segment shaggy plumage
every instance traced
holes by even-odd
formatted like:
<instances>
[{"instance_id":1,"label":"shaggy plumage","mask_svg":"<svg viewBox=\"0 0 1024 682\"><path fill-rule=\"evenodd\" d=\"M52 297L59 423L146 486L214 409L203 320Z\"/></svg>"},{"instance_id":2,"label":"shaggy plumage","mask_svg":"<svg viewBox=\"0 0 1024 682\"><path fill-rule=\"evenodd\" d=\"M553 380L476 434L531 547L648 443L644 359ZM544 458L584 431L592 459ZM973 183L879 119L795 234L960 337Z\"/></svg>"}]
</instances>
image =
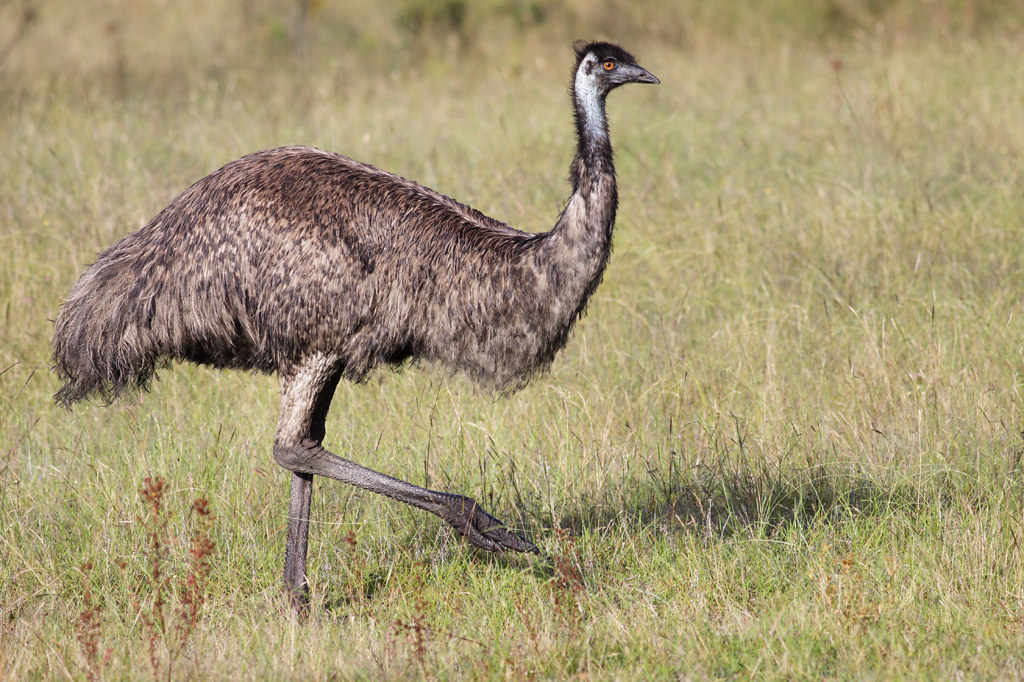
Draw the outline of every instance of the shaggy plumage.
<instances>
[{"instance_id":1,"label":"shaggy plumage","mask_svg":"<svg viewBox=\"0 0 1024 682\"><path fill-rule=\"evenodd\" d=\"M610 253L617 199L613 160L604 109L607 92L624 82L659 82L622 49L607 43L578 44L572 89L579 147L571 168L572 194L552 231L540 234L520 232L427 187L334 153L307 147L284 147L246 155L196 182L143 227L102 252L74 286L57 318L53 343L56 372L64 383L55 398L66 406L96 393L109 401L130 390L148 387L157 367L174 360L281 374L283 399L274 452L277 461L295 474L285 580L299 604L305 593L305 529L312 475L327 475L435 512L484 549L535 550L466 498L417 488L343 460L320 447L330 398L340 378L361 382L376 368L413 359L464 373L496 391L515 391L554 360L601 278Z\"/></svg>"}]
</instances>

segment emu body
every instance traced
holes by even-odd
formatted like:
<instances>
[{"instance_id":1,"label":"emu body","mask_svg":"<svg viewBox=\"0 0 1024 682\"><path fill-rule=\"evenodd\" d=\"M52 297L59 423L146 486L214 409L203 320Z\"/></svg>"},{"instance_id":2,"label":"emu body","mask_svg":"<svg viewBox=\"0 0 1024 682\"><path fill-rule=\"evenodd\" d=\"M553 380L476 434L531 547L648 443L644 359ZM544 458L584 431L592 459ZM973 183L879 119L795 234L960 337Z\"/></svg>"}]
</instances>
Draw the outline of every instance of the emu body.
<instances>
[{"instance_id":1,"label":"emu body","mask_svg":"<svg viewBox=\"0 0 1024 682\"><path fill-rule=\"evenodd\" d=\"M610 236L569 249L565 241L579 236L553 232L537 235L519 232L441 194L340 155L311 148L291 147L254 153L233 162L194 184L144 227L104 251L72 291L57 324L56 341L77 344L77 357L65 366L64 346L58 346L58 368L74 379L58 397L74 401L95 390L114 396L125 388L146 386L159 360L169 358L218 366L271 372L299 365L305 356L319 353L339 358L345 378L360 381L377 365L396 363L410 357L461 370L497 388L515 388L559 349L610 246ZM602 206L593 225L569 225L601 230L614 207Z\"/></svg>"},{"instance_id":2,"label":"emu body","mask_svg":"<svg viewBox=\"0 0 1024 682\"><path fill-rule=\"evenodd\" d=\"M157 367L174 360L280 374L283 397L274 445L274 460L293 473L284 582L297 608L307 605L305 558L313 475L326 476L395 498L439 515L476 546L489 550L537 551L532 544L512 533L469 498L427 490L359 466L323 449L324 422L339 380L363 381L375 368L415 360L463 373L495 390L514 391L553 361L600 281L610 253L617 202L615 176L604 108L607 92L626 82L658 83L622 49L604 42L578 46L573 88L579 148L571 167L573 192L552 231L536 234L518 231L429 188L340 155L308 147L287 147L250 154L197 181L143 227L102 252L74 286L57 317L53 342L56 372L65 383L55 397L66 406L96 393L109 401L128 391L148 388Z\"/></svg>"}]
</instances>

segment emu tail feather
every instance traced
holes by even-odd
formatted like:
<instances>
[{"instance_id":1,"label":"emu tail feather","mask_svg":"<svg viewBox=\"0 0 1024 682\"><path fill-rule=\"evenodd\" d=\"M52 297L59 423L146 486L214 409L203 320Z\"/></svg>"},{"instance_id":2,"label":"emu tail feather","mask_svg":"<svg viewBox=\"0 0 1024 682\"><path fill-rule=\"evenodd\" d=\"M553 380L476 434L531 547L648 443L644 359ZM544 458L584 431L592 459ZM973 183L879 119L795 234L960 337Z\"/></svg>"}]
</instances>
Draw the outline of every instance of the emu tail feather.
<instances>
[{"instance_id":1,"label":"emu tail feather","mask_svg":"<svg viewBox=\"0 0 1024 682\"><path fill-rule=\"evenodd\" d=\"M125 393L146 389L151 381L161 355L151 329L152 318L145 314L146 302L133 296L133 285L136 281L130 266L116 256L117 244L90 266L72 289L56 320L53 341L54 368L63 385L55 395L55 400L65 407L96 394L109 403Z\"/></svg>"}]
</instances>

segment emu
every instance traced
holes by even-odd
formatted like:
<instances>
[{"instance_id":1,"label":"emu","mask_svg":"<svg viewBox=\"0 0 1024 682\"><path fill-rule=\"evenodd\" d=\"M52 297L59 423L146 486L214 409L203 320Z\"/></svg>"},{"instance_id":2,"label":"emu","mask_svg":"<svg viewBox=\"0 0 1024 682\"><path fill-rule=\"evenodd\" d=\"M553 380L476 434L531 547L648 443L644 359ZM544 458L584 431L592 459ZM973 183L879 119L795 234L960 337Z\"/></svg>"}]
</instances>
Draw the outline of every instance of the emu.
<instances>
[{"instance_id":1,"label":"emu","mask_svg":"<svg viewBox=\"0 0 1024 682\"><path fill-rule=\"evenodd\" d=\"M306 568L309 515L314 476L325 476L381 494L437 515L477 547L490 551L539 552L534 544L513 533L470 498L422 488L356 464L324 449L325 420L339 380L364 381L375 368L413 360L464 373L498 393L516 391L553 361L601 280L611 250L618 195L604 102L609 92L624 83L660 83L623 48L605 42L577 43L572 90L578 147L569 172L573 191L551 231L537 234L519 231L424 186L340 155L309 147L284 147L246 155L194 183L143 227L101 252L70 291L56 320L53 342L55 370L63 384L54 398L67 407L94 394L109 402L126 393L148 389L157 369L175 361L280 374L282 398L272 453L277 463L292 474L283 581L293 607L303 613L309 608Z\"/></svg>"}]
</instances>

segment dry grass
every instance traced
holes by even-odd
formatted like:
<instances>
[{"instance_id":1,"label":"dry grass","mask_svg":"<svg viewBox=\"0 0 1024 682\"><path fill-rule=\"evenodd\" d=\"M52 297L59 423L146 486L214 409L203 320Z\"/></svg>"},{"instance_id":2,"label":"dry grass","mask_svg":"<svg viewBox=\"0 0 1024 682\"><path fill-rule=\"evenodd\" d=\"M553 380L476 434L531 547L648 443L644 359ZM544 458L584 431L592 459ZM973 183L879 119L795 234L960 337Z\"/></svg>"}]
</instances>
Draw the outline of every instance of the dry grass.
<instances>
[{"instance_id":1,"label":"dry grass","mask_svg":"<svg viewBox=\"0 0 1024 682\"><path fill-rule=\"evenodd\" d=\"M460 29L430 24L418 38L379 11L337 46L318 38L298 70L285 5L253 3L252 34L216 19L220 3L145 38L129 23L174 10L155 2L123 21L124 73L118 71L113 34L75 33L62 51L42 38L79 15L44 3L25 40L0 67L0 556L0 674L6 677L121 677L150 668L146 627L134 605L147 588L140 488L148 475L166 479L167 542L178 552L190 547L190 504L204 496L216 514L215 549L204 604L176 669L183 675L271 677L926 678L1019 678L1024 672L1022 526L1024 193L1020 16L988 22L989 7L935 2L926 27L913 32L896 2L876 30L848 17L823 33L824 16L780 0L765 21L738 2L709 17L692 7L664 17L639 9L618 36L599 15L586 25L635 47L662 87L614 93L609 104L621 186L621 209L612 264L587 316L551 373L508 401L414 369L365 386L340 386L328 427L328 447L413 482L473 495L494 513L523 527L549 554L543 559L483 556L459 543L430 516L324 481L316 485L309 564L315 617L305 624L289 618L280 586L287 477L270 458L277 385L272 378L177 366L134 404L56 409L47 346L60 297L99 249L141 224L191 181L247 151L297 141L334 149L422 181L526 229L547 229L567 191L564 179L573 144L565 86L574 3L557 3L547 21L517 33L509 18L488 42L467 39L487 15L472 15ZM188 42L175 31L222 40L219 63L205 38ZM103 24L106 5L82 20L90 32ZM152 70L133 43L152 43ZM245 51L245 41L264 47L262 60ZM336 14L325 2L320 32ZM875 12L871 3L833 3Z\"/></svg>"}]
</instances>

